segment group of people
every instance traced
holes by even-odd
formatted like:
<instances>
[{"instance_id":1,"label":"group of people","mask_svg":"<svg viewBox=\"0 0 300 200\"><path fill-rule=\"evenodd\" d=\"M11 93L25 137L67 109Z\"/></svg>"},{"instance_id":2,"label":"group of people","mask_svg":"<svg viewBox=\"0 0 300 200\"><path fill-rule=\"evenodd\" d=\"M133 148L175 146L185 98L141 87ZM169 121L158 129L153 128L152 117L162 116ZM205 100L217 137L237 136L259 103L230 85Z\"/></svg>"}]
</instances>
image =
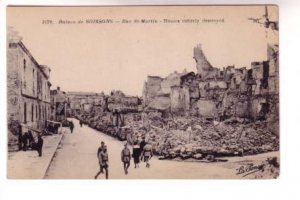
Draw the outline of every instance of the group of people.
<instances>
[{"instance_id":1,"label":"group of people","mask_svg":"<svg viewBox=\"0 0 300 200\"><path fill-rule=\"evenodd\" d=\"M138 168L139 166L140 161L144 161L146 163L146 167L148 168L150 167L150 163L149 162L151 158L153 155L152 146L144 140L146 139L144 137L141 142L138 144L137 140L133 145L132 154L128 146L127 141L124 145L124 147L121 152L121 160L123 164L124 172L127 176L130 165L131 158L133 158L135 168ZM105 176L107 180L108 178L108 158L107 147L103 141L102 140L100 147L98 148L97 155L99 163L100 169L99 171L94 178L97 179L99 175L105 171Z\"/></svg>"},{"instance_id":2,"label":"group of people","mask_svg":"<svg viewBox=\"0 0 300 200\"><path fill-rule=\"evenodd\" d=\"M43 142L43 138L42 138L41 134L38 134L37 140L36 142L31 131L29 130L27 133L26 131L23 135L21 131L19 133L18 142L18 146L19 150L21 150L26 151L30 149L31 150L35 150L39 153L38 154L40 158L42 155Z\"/></svg>"}]
</instances>

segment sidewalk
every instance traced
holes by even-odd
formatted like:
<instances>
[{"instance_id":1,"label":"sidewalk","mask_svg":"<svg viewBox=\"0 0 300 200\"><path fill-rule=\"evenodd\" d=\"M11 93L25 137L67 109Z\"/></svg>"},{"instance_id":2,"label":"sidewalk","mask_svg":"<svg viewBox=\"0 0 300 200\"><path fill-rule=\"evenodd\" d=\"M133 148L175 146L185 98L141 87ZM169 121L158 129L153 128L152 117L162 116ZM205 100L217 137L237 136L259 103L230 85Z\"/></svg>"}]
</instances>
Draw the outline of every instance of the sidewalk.
<instances>
[{"instance_id":1,"label":"sidewalk","mask_svg":"<svg viewBox=\"0 0 300 200\"><path fill-rule=\"evenodd\" d=\"M43 154L42 157L39 157L37 151L27 151L9 152L7 162L7 179L43 179L45 174L60 143L64 134L69 131L64 130L62 134L49 136L44 136Z\"/></svg>"}]
</instances>

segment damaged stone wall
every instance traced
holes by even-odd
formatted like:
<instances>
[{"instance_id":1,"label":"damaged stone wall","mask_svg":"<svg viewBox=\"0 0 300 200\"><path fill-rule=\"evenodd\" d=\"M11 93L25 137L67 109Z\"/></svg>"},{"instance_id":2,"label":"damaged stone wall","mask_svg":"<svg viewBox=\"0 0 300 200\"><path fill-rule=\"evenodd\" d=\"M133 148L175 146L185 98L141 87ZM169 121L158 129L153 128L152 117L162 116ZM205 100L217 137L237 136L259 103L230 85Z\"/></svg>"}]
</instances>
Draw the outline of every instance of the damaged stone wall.
<instances>
[{"instance_id":1,"label":"damaged stone wall","mask_svg":"<svg viewBox=\"0 0 300 200\"><path fill-rule=\"evenodd\" d=\"M16 44L11 44L7 49L7 94L8 98L7 105L8 129L12 134L17 135L18 133L18 126L21 122L22 124L21 107L21 99L19 98L21 95L21 90L18 88L22 88L21 75L19 72L18 65L16 62L20 59L18 59L19 52L20 50L18 49Z\"/></svg>"},{"instance_id":2,"label":"damaged stone wall","mask_svg":"<svg viewBox=\"0 0 300 200\"><path fill-rule=\"evenodd\" d=\"M170 94L171 92L171 87L176 86L180 86L181 84L180 74L176 72L175 72L171 74L164 79L162 80L161 85L161 93L166 94Z\"/></svg>"},{"instance_id":3,"label":"damaged stone wall","mask_svg":"<svg viewBox=\"0 0 300 200\"><path fill-rule=\"evenodd\" d=\"M197 105L198 111L200 116L206 118L214 118L216 117L218 112L217 107L217 103L211 100L201 99L197 101Z\"/></svg>"},{"instance_id":4,"label":"damaged stone wall","mask_svg":"<svg viewBox=\"0 0 300 200\"><path fill-rule=\"evenodd\" d=\"M170 99L171 101L171 112L174 113L181 114L185 113L186 110L189 110L190 106L190 101L189 88L187 87L173 86L171 89Z\"/></svg>"},{"instance_id":5,"label":"damaged stone wall","mask_svg":"<svg viewBox=\"0 0 300 200\"><path fill-rule=\"evenodd\" d=\"M144 84L143 95L143 103L146 105L148 105L159 93L161 89L161 84L163 80L161 77L155 76L149 76L148 75L147 80Z\"/></svg>"},{"instance_id":6,"label":"damaged stone wall","mask_svg":"<svg viewBox=\"0 0 300 200\"><path fill-rule=\"evenodd\" d=\"M212 66L208 60L207 59L203 51L202 50L202 46L203 45L199 44L194 48L194 58L196 62L197 65L196 66L198 74L204 75L202 76L204 77L207 73L207 72L212 70Z\"/></svg>"},{"instance_id":7,"label":"damaged stone wall","mask_svg":"<svg viewBox=\"0 0 300 200\"><path fill-rule=\"evenodd\" d=\"M194 48L194 57L196 61L197 74L192 72L178 73L174 73L165 78L157 78L153 79L152 87L147 87L151 92L146 92L153 95L151 99L162 94L170 94L171 113L176 114L180 114L189 112L206 118L212 118L225 120L231 118L246 118L252 120L262 120L267 118L267 114L271 112L278 113L277 111L270 109L275 109L278 102L268 100L273 98L273 96L278 96L278 49L273 45L268 45L268 60L260 62L252 62L250 70L245 67L240 68L236 68L232 65L222 69L214 68L207 60L202 50L201 44ZM181 81L179 85L179 77Z\"/></svg>"}]
</instances>

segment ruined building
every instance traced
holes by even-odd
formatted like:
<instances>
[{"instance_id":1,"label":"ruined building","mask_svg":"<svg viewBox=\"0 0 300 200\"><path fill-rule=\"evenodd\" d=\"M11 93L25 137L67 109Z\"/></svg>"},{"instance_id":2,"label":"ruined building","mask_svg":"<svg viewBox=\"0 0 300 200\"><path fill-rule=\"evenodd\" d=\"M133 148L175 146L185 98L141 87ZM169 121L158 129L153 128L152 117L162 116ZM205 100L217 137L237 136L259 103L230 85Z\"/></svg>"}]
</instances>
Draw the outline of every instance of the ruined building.
<instances>
[{"instance_id":1,"label":"ruined building","mask_svg":"<svg viewBox=\"0 0 300 200\"><path fill-rule=\"evenodd\" d=\"M50 91L51 103L51 115L50 119L55 121L62 122L66 121L67 119L67 113L68 101L66 93L59 88L61 87L57 87L57 89L53 90Z\"/></svg>"},{"instance_id":2,"label":"ruined building","mask_svg":"<svg viewBox=\"0 0 300 200\"><path fill-rule=\"evenodd\" d=\"M278 116L278 45L268 46L268 60L260 62L252 62L250 70L245 67L241 68L235 68L235 66L231 66L221 69L213 67L209 62L203 52L201 45L197 45L194 49L194 58L196 62L197 74L193 72L187 72L179 73L175 72L164 78L149 75L144 85L143 100L145 109L169 112L176 115L189 115L194 114L200 117L222 120L233 118L246 118L252 120L267 119L272 112L274 116Z\"/></svg>"},{"instance_id":3,"label":"ruined building","mask_svg":"<svg viewBox=\"0 0 300 200\"><path fill-rule=\"evenodd\" d=\"M96 113L100 113L104 111L106 107L106 97L103 93L87 92L69 92L67 93L68 109L68 115L73 115L81 113L89 113L91 112Z\"/></svg>"},{"instance_id":4,"label":"ruined building","mask_svg":"<svg viewBox=\"0 0 300 200\"><path fill-rule=\"evenodd\" d=\"M103 93L83 92L67 92L68 104L68 115L85 114L100 115L104 112L111 112L114 110L127 110L138 111L138 107L140 103L140 99L135 96L130 96L126 95L122 92L117 90L118 91L112 91L110 95L106 95L102 92Z\"/></svg>"},{"instance_id":5,"label":"ruined building","mask_svg":"<svg viewBox=\"0 0 300 200\"><path fill-rule=\"evenodd\" d=\"M200 74L204 77L211 71L213 70L213 68L210 63L207 59L205 55L202 50L202 46L203 45L199 44L194 48L194 58L196 62L197 73Z\"/></svg>"},{"instance_id":6,"label":"ruined building","mask_svg":"<svg viewBox=\"0 0 300 200\"><path fill-rule=\"evenodd\" d=\"M40 65L35 59L30 52L22 42L22 38L11 28L8 29L7 46L7 93L8 97L7 104L7 110L9 137L18 134L21 129L22 133L30 130L34 133L37 133L43 129L45 125L45 121L50 118L51 111L50 108L50 89L51 83L49 82L50 68L44 65Z\"/></svg>"}]
</instances>

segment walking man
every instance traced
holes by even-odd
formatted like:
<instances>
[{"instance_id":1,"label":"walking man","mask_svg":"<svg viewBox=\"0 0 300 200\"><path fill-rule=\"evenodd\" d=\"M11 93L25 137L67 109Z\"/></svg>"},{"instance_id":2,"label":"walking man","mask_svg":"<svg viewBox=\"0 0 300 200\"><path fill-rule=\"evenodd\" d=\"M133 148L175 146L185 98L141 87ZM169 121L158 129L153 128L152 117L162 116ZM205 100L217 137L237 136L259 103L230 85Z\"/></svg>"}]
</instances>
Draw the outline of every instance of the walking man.
<instances>
[{"instance_id":1,"label":"walking man","mask_svg":"<svg viewBox=\"0 0 300 200\"><path fill-rule=\"evenodd\" d=\"M107 180L108 178L108 157L107 148L105 144L104 143L103 141L103 147L102 147L100 153L99 151L100 147L98 150L99 154L98 153L99 157L98 155L100 170L96 175L95 178L96 180L100 174L103 173L103 168L105 171L105 176ZM102 143L100 144L102 145Z\"/></svg>"},{"instance_id":2,"label":"walking man","mask_svg":"<svg viewBox=\"0 0 300 200\"><path fill-rule=\"evenodd\" d=\"M123 163L124 167L124 171L127 176L128 173L128 169L130 165L131 155L131 153L128 147L127 142L124 144L124 148L121 153L121 159Z\"/></svg>"},{"instance_id":3,"label":"walking man","mask_svg":"<svg viewBox=\"0 0 300 200\"><path fill-rule=\"evenodd\" d=\"M146 167L149 168L150 166L149 160L150 160L153 155L152 148L152 146L148 143L147 142L143 149L142 155L144 159L144 162L146 162Z\"/></svg>"},{"instance_id":4,"label":"walking man","mask_svg":"<svg viewBox=\"0 0 300 200\"><path fill-rule=\"evenodd\" d=\"M100 157L101 155L100 154L104 148L105 144L102 140L101 143L101 144L99 148L98 149L97 156L99 161L99 165L100 163ZM103 169L101 165L100 165L100 169L99 174L103 173Z\"/></svg>"}]
</instances>

